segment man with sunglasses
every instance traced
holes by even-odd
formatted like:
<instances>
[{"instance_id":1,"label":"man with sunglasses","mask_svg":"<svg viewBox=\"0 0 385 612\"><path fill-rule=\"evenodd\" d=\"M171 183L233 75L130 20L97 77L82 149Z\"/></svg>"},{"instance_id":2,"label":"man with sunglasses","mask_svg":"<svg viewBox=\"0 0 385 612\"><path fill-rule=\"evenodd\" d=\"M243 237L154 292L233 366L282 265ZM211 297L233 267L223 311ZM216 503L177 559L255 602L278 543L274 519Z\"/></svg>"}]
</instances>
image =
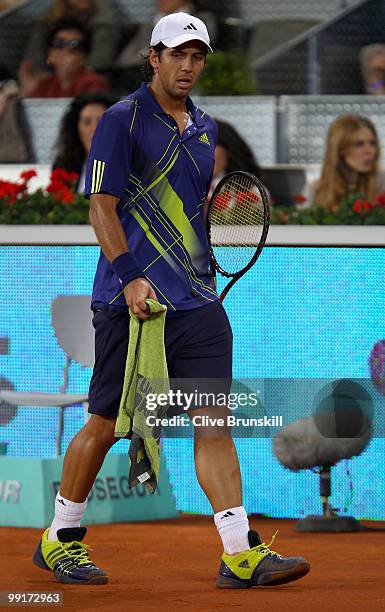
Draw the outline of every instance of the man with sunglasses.
<instances>
[{"instance_id":1,"label":"man with sunglasses","mask_svg":"<svg viewBox=\"0 0 385 612\"><path fill-rule=\"evenodd\" d=\"M52 71L50 75L32 70L27 67L22 68L19 74L21 90L21 95L25 97L51 98L64 97L74 97L82 93L95 92L105 92L109 90L109 84L104 76L88 69L86 65L90 47L90 40L88 32L81 23L71 18L64 18L54 22L47 38L47 51L46 62Z\"/></svg>"}]
</instances>

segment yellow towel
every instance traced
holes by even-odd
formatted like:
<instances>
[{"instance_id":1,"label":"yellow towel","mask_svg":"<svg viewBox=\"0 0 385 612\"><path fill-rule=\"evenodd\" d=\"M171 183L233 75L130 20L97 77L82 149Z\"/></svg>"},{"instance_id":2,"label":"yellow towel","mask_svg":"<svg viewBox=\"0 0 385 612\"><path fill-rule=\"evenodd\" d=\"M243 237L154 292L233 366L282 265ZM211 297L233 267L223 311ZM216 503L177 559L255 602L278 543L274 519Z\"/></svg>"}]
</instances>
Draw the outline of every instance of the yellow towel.
<instances>
[{"instance_id":1,"label":"yellow towel","mask_svg":"<svg viewBox=\"0 0 385 612\"><path fill-rule=\"evenodd\" d=\"M169 383L164 341L164 330L167 307L149 298L146 302L151 314L147 320L142 321L130 311L130 325L129 342L123 389L115 431L115 437L130 438L129 457L131 462L129 472L129 486L132 487L139 483L144 483L151 493L155 492L159 475L159 448L161 427L150 423L156 418L161 418L167 410L168 406L157 406L154 411L147 408L146 399L149 393L157 394L169 392ZM151 417L149 424L147 418Z\"/></svg>"}]
</instances>

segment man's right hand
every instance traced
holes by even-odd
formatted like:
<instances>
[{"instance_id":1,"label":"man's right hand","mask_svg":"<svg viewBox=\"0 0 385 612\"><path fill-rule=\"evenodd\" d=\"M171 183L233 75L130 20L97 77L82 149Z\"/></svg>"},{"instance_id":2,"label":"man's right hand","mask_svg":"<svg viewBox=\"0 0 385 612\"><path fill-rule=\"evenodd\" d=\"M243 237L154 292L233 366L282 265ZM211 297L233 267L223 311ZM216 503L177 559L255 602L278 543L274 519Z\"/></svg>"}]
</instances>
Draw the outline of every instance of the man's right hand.
<instances>
[{"instance_id":1,"label":"man's right hand","mask_svg":"<svg viewBox=\"0 0 385 612\"><path fill-rule=\"evenodd\" d=\"M32 60L24 60L21 64L18 73L19 82L20 90L20 95L23 97L28 97L33 94L34 91L40 82L41 81L50 77L48 72L37 69L33 66Z\"/></svg>"},{"instance_id":2,"label":"man's right hand","mask_svg":"<svg viewBox=\"0 0 385 612\"><path fill-rule=\"evenodd\" d=\"M155 293L149 282L143 278L136 278L126 285L124 292L126 302L131 311L141 319L146 320L149 316L146 303L146 299L151 299L158 301Z\"/></svg>"}]
</instances>

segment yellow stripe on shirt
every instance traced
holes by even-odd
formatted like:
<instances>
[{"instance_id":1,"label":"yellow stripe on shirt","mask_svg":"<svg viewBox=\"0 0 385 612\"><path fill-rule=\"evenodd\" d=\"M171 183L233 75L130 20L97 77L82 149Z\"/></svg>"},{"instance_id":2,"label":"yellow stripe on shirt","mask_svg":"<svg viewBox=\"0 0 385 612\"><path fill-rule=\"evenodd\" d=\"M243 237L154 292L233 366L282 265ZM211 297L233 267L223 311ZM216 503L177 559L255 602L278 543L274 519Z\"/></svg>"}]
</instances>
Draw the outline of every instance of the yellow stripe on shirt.
<instances>
[{"instance_id":1,"label":"yellow stripe on shirt","mask_svg":"<svg viewBox=\"0 0 385 612\"><path fill-rule=\"evenodd\" d=\"M96 169L97 161L98 160L94 159L93 164L92 181L91 193L95 193L95 185Z\"/></svg>"},{"instance_id":2,"label":"yellow stripe on shirt","mask_svg":"<svg viewBox=\"0 0 385 612\"><path fill-rule=\"evenodd\" d=\"M100 178L97 187L97 192L99 193L101 189L103 178L105 167L105 162L99 162L101 163Z\"/></svg>"},{"instance_id":3,"label":"yellow stripe on shirt","mask_svg":"<svg viewBox=\"0 0 385 612\"><path fill-rule=\"evenodd\" d=\"M105 166L105 162L98 160L94 159L93 165L92 180L91 193L95 194L100 192L102 184L104 174Z\"/></svg>"}]
</instances>

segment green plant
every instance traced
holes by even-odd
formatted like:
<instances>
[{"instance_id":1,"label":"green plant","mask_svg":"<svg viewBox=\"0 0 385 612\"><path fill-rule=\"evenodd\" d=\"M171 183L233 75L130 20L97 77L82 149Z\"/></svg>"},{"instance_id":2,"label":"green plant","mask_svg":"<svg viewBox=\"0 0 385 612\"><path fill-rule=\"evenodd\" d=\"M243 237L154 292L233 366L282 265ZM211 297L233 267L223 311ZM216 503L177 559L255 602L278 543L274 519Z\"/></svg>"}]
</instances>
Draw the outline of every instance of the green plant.
<instances>
[{"instance_id":1,"label":"green plant","mask_svg":"<svg viewBox=\"0 0 385 612\"><path fill-rule=\"evenodd\" d=\"M271 212L271 223L276 224L317 225L385 225L385 193L378 194L372 203L370 202L357 193L348 196L342 200L339 206L335 206L331 211L319 204L307 208L295 207L285 207L273 206ZM299 204L303 203L305 199L299 196L298 200Z\"/></svg>"},{"instance_id":2,"label":"green plant","mask_svg":"<svg viewBox=\"0 0 385 612\"><path fill-rule=\"evenodd\" d=\"M37 174L35 170L31 170L21 173L18 183L0 180L0 224L7 224L88 224L89 201L84 196L75 192L75 187L78 177L76 173L69 173L61 169L56 169L52 171L49 185L44 189L40 188L33 192L28 192L28 182Z\"/></svg>"},{"instance_id":3,"label":"green plant","mask_svg":"<svg viewBox=\"0 0 385 612\"><path fill-rule=\"evenodd\" d=\"M246 95L258 93L256 83L250 67L245 56L240 53L232 52L220 51L208 56L205 69L200 78L199 85L199 89L200 93L210 95Z\"/></svg>"}]
</instances>

